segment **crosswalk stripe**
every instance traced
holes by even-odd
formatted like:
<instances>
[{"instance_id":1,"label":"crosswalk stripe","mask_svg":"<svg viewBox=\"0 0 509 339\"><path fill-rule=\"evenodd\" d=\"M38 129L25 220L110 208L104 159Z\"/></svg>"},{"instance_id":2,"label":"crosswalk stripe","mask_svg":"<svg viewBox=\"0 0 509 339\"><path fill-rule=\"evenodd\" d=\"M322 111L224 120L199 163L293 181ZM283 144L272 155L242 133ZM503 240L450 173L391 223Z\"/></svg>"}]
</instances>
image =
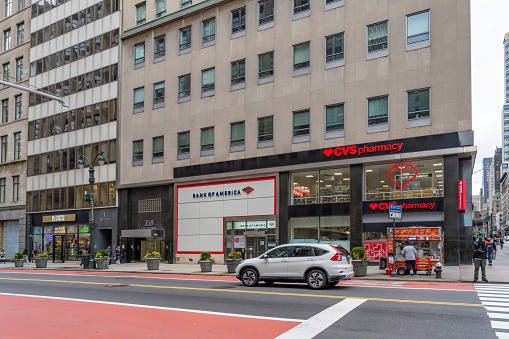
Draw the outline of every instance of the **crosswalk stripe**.
<instances>
[{"instance_id":1,"label":"crosswalk stripe","mask_svg":"<svg viewBox=\"0 0 509 339\"><path fill-rule=\"evenodd\" d=\"M485 308L487 311L498 312L508 312L509 310L507 307L497 307L485 306Z\"/></svg>"},{"instance_id":2,"label":"crosswalk stripe","mask_svg":"<svg viewBox=\"0 0 509 339\"><path fill-rule=\"evenodd\" d=\"M494 333L497 335L499 339L509 339L509 333L499 332Z\"/></svg>"},{"instance_id":3,"label":"crosswalk stripe","mask_svg":"<svg viewBox=\"0 0 509 339\"><path fill-rule=\"evenodd\" d=\"M485 292L489 291L494 292L501 292L499 293L509 292L509 289L495 288L476 288L476 291L479 292Z\"/></svg>"},{"instance_id":4,"label":"crosswalk stripe","mask_svg":"<svg viewBox=\"0 0 509 339\"><path fill-rule=\"evenodd\" d=\"M503 319L508 319L509 321L509 313L494 313L489 312L487 313L490 318ZM509 312L509 310L507 311Z\"/></svg>"},{"instance_id":5,"label":"crosswalk stripe","mask_svg":"<svg viewBox=\"0 0 509 339\"><path fill-rule=\"evenodd\" d=\"M502 298L498 297L499 298L493 297L481 297L481 295L479 299L482 301L497 301L495 302L507 301Z\"/></svg>"},{"instance_id":6,"label":"crosswalk stripe","mask_svg":"<svg viewBox=\"0 0 509 339\"><path fill-rule=\"evenodd\" d=\"M501 299L505 298L509 298L509 294L502 294L486 293L478 293L478 296L481 297L499 297Z\"/></svg>"},{"instance_id":7,"label":"crosswalk stripe","mask_svg":"<svg viewBox=\"0 0 509 339\"><path fill-rule=\"evenodd\" d=\"M504 329L509 330L509 322L497 321L491 321L492 328L500 329Z\"/></svg>"},{"instance_id":8,"label":"crosswalk stripe","mask_svg":"<svg viewBox=\"0 0 509 339\"><path fill-rule=\"evenodd\" d=\"M487 314L490 319L491 325L494 330L501 330L504 332L494 332L499 339L509 339L509 321L509 285L503 285L499 284L493 285L475 285L475 289L479 298L487 311Z\"/></svg>"},{"instance_id":9,"label":"crosswalk stripe","mask_svg":"<svg viewBox=\"0 0 509 339\"><path fill-rule=\"evenodd\" d=\"M488 306L506 307L509 307L509 302L501 302L485 301L487 302L482 302L483 305Z\"/></svg>"}]
</instances>

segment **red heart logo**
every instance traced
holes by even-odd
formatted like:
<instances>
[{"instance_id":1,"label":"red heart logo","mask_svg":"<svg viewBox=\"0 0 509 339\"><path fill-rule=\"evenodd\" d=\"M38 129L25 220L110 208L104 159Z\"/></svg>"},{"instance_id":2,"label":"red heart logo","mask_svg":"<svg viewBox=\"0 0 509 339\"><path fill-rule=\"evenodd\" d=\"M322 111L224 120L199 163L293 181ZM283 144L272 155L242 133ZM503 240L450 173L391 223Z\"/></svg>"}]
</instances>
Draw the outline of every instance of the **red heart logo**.
<instances>
[{"instance_id":1,"label":"red heart logo","mask_svg":"<svg viewBox=\"0 0 509 339\"><path fill-rule=\"evenodd\" d=\"M330 149L326 149L322 152L328 157L330 157L334 151L332 150L334 149L328 148Z\"/></svg>"},{"instance_id":2,"label":"red heart logo","mask_svg":"<svg viewBox=\"0 0 509 339\"><path fill-rule=\"evenodd\" d=\"M376 203L370 203L370 205L369 205L372 210L376 210L378 206L378 204Z\"/></svg>"},{"instance_id":3,"label":"red heart logo","mask_svg":"<svg viewBox=\"0 0 509 339\"><path fill-rule=\"evenodd\" d=\"M413 165L409 164L410 165L406 165L402 170L399 166L393 166L387 173L387 177L400 188L404 189L418 174L418 172L416 168ZM415 172L415 174L405 183L403 187L401 187L399 183L398 183L390 177L391 172L395 169L398 169L400 174L405 171L408 167L411 167Z\"/></svg>"}]
</instances>

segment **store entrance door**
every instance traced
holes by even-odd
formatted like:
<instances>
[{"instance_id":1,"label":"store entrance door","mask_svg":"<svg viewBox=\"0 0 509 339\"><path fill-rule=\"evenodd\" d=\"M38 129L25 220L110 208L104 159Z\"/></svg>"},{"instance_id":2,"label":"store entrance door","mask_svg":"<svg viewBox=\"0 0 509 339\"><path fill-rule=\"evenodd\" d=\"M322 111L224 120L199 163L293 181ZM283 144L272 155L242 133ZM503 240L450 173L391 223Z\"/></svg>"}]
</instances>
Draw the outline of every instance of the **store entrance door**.
<instances>
[{"instance_id":1,"label":"store entrance door","mask_svg":"<svg viewBox=\"0 0 509 339\"><path fill-rule=\"evenodd\" d=\"M257 257L261 255L267 251L267 237L265 232L258 232L244 232L246 239L246 259Z\"/></svg>"},{"instance_id":2,"label":"store entrance door","mask_svg":"<svg viewBox=\"0 0 509 339\"><path fill-rule=\"evenodd\" d=\"M64 262L64 257L65 251L64 253L65 240L65 236L61 235L54 235L54 262Z\"/></svg>"}]
</instances>

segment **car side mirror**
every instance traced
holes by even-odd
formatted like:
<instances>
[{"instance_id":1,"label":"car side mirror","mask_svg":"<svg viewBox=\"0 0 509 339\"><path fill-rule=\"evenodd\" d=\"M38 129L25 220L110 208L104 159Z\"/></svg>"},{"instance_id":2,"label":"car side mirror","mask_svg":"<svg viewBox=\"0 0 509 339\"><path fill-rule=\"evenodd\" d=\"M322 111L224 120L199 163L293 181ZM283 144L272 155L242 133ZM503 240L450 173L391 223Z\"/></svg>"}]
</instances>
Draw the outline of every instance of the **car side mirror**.
<instances>
[{"instance_id":1,"label":"car side mirror","mask_svg":"<svg viewBox=\"0 0 509 339\"><path fill-rule=\"evenodd\" d=\"M267 255L262 255L261 259L262 258L263 259L267 259Z\"/></svg>"}]
</instances>

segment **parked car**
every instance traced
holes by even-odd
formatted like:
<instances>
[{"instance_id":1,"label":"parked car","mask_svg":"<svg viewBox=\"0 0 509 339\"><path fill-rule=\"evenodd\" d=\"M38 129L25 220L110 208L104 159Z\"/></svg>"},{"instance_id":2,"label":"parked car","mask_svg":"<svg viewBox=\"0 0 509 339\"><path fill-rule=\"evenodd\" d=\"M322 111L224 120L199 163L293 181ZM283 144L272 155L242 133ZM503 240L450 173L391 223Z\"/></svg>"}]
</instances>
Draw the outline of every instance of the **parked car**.
<instances>
[{"instance_id":1,"label":"parked car","mask_svg":"<svg viewBox=\"0 0 509 339\"><path fill-rule=\"evenodd\" d=\"M281 245L271 250L256 258L248 259L241 262L237 267L236 272L236 276L245 286L252 287L257 285L260 281L264 281L266 285L271 285L275 282L306 282L311 289L321 289L334 286L341 280L351 279L354 274L350 254L343 246L324 244L297 243Z\"/></svg>"}]
</instances>

